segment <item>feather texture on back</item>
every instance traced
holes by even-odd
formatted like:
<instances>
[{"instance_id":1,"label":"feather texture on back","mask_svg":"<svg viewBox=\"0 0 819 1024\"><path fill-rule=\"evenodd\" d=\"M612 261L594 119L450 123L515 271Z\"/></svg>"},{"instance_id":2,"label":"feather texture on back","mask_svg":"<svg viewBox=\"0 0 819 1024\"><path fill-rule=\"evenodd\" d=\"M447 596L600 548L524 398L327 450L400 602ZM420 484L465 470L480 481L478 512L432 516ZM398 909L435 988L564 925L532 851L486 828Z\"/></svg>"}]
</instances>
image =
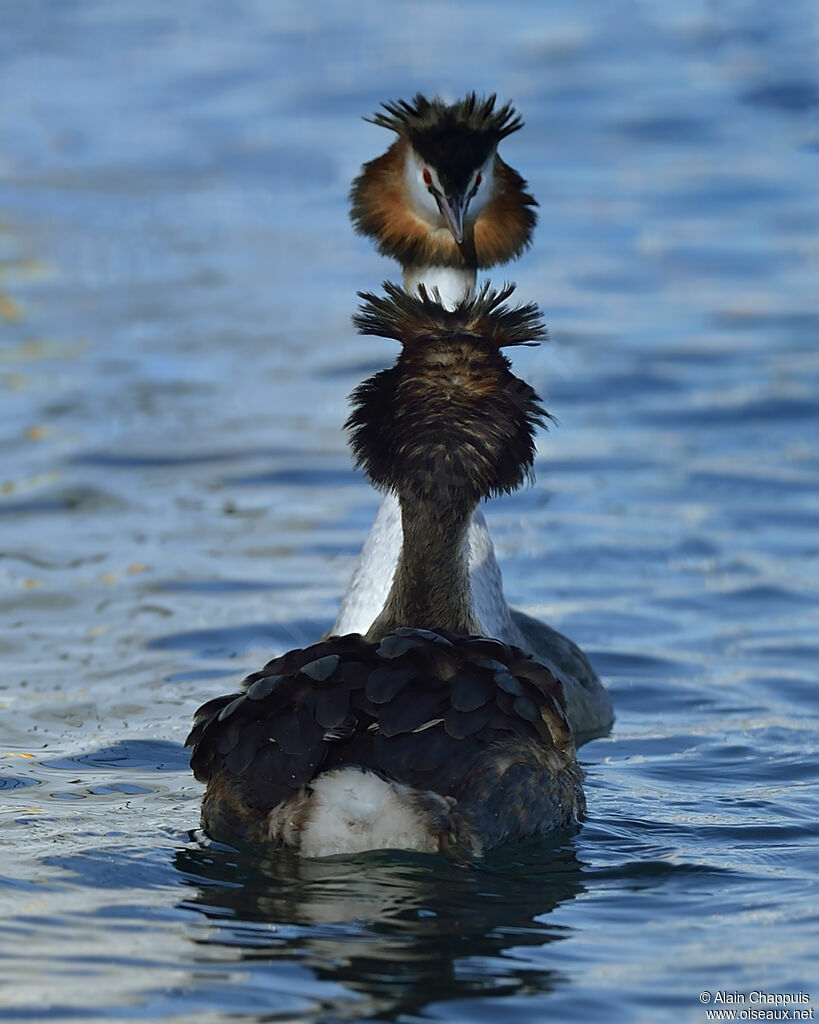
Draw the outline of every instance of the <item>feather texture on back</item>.
<instances>
[{"instance_id":1,"label":"feather texture on back","mask_svg":"<svg viewBox=\"0 0 819 1024\"><path fill-rule=\"evenodd\" d=\"M289 803L320 774L353 764L421 792L452 799L457 805L460 834L445 839L472 851L569 823L583 812L581 773L574 760L574 744L566 718L563 691L555 675L521 651L490 639L455 636L446 632L402 628L372 644L356 634L326 640L305 649L290 651L247 678L241 690L202 705L186 743L193 747L192 764L197 780L216 784L218 798L203 805L203 824L211 835L227 840L270 841L270 814L277 806ZM545 799L554 808L550 820L541 817ZM235 800L224 801L225 787L234 789ZM504 794L502 801L491 796L498 790Z\"/></svg>"}]
</instances>

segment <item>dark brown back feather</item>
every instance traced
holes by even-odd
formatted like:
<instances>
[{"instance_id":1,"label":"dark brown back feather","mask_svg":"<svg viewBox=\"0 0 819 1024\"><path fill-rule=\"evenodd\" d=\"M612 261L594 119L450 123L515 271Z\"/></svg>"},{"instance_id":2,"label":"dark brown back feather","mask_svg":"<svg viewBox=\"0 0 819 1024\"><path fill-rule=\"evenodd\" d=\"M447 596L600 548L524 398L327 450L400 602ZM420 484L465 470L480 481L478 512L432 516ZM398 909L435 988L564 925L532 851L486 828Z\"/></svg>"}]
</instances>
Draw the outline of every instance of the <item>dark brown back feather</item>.
<instances>
[{"instance_id":1,"label":"dark brown back feather","mask_svg":"<svg viewBox=\"0 0 819 1024\"><path fill-rule=\"evenodd\" d=\"M197 780L207 783L218 776L233 778L261 813L287 800L322 772L343 766L359 766L396 781L456 798L465 790L487 749L505 740L533 741L538 748L572 760L575 748L566 717L562 685L552 672L518 649L490 639L458 636L447 632L401 628L374 644L356 635L336 637L276 659L245 680L241 691L207 703L197 713L186 745L193 747L191 762Z\"/></svg>"}]
</instances>

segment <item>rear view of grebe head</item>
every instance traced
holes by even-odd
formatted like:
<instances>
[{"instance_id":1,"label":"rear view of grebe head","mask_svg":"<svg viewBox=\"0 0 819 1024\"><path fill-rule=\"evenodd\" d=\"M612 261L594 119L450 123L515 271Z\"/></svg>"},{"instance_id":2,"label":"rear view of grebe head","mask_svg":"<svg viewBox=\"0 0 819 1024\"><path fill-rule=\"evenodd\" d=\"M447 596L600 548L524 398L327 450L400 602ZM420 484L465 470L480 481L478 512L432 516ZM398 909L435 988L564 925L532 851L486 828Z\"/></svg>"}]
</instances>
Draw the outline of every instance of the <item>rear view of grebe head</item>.
<instances>
[{"instance_id":1,"label":"rear view of grebe head","mask_svg":"<svg viewBox=\"0 0 819 1024\"><path fill-rule=\"evenodd\" d=\"M524 124L510 103L496 108L496 96L480 99L474 92L452 105L417 94L412 101L389 102L369 120L396 133L399 139L380 157L364 165L351 190L351 216L358 231L374 240L382 253L397 259L406 270L430 266L461 268L488 267L517 257L530 243L536 220L532 207L536 205L520 175L497 155L498 144Z\"/></svg>"},{"instance_id":2,"label":"rear view of grebe head","mask_svg":"<svg viewBox=\"0 0 819 1024\"><path fill-rule=\"evenodd\" d=\"M532 343L546 336L539 309L533 304L511 307L506 304L514 286L495 291L485 286L476 297L462 300L453 310L445 309L421 287L419 296L410 295L395 285L386 284L384 297L361 293L363 303L354 321L360 332L398 340L403 348L394 366L378 373L358 387L352 395L353 410L347 422L354 457L376 487L395 492L403 504L431 503L442 516L471 511L481 499L516 489L530 474L535 452L535 428L544 424L545 412L534 389L513 374L503 347Z\"/></svg>"},{"instance_id":3,"label":"rear view of grebe head","mask_svg":"<svg viewBox=\"0 0 819 1024\"><path fill-rule=\"evenodd\" d=\"M390 284L383 297L367 294L355 322L361 332L400 340L403 348L394 365L365 381L352 395L353 410L346 424L354 457L376 487L396 493L400 507L403 542L391 588L382 610L366 634L374 639L406 623L467 633L481 631L472 607L468 562L468 530L474 510L482 498L516 489L531 472L535 451L534 431L547 416L534 389L513 374L502 347L531 343L546 334L536 305L507 306L512 286L497 292L484 287L476 297L464 299L450 311L428 296L422 285L418 297Z\"/></svg>"}]
</instances>

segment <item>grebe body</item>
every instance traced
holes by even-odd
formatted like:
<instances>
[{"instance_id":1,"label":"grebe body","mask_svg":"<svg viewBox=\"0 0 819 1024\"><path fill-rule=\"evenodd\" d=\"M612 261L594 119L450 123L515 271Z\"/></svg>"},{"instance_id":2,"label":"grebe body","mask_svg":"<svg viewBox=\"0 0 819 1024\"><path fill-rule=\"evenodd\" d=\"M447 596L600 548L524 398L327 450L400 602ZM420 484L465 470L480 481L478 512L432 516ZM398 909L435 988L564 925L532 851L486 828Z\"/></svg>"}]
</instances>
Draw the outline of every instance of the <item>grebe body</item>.
<instances>
[{"instance_id":1,"label":"grebe body","mask_svg":"<svg viewBox=\"0 0 819 1024\"><path fill-rule=\"evenodd\" d=\"M331 639L276 659L245 681L244 689L209 702L198 711L189 741L194 747L192 764L197 778L207 783L201 822L210 836L223 841L273 844L313 857L391 847L444 854L466 860L502 843L546 833L578 819L583 811L582 777L563 705L561 687L554 675L522 651L489 639L456 635L443 630L397 628L374 643L356 634Z\"/></svg>"}]
</instances>

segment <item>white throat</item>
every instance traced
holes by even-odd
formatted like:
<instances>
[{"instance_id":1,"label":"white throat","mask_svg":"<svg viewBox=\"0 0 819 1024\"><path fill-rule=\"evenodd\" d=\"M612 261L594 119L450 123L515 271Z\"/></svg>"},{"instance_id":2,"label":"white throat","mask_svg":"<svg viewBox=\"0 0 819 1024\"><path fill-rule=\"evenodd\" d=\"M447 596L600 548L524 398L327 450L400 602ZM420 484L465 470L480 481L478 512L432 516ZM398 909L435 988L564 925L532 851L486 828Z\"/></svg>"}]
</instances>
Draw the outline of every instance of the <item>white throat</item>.
<instances>
[{"instance_id":1,"label":"white throat","mask_svg":"<svg viewBox=\"0 0 819 1024\"><path fill-rule=\"evenodd\" d=\"M431 296L436 289L442 305L448 309L452 309L465 298L470 297L475 291L477 271L473 268L437 266L411 266L404 269L403 282L405 290L410 293L417 293L421 283Z\"/></svg>"}]
</instances>

